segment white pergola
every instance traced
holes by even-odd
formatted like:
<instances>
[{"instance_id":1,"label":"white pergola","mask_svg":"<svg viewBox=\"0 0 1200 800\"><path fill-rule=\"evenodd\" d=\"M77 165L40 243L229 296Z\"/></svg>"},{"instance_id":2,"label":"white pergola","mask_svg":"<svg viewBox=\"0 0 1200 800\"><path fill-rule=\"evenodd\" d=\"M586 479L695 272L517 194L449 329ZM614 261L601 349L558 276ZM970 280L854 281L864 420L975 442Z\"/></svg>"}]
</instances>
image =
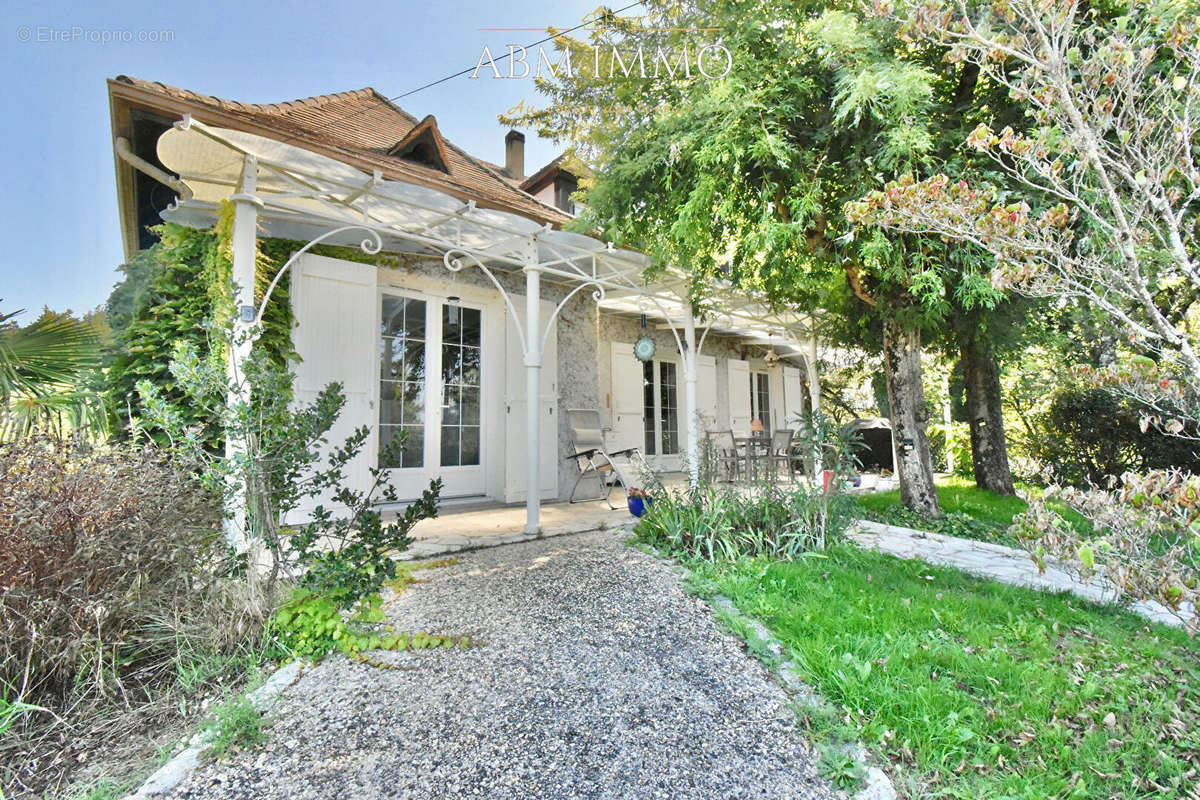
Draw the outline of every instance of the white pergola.
<instances>
[{"instance_id":1,"label":"white pergola","mask_svg":"<svg viewBox=\"0 0 1200 800\"><path fill-rule=\"evenodd\" d=\"M683 363L688 441L687 459L693 484L698 478L700 424L697 406L697 358L709 333L728 335L790 354L803 352L809 372L811 408L820 408L816 376L816 339L812 317L773 310L765 303L723 285L707 287L703 293L719 311L696 319L688 275L671 268L649 285L643 276L650 262L646 256L503 211L483 208L432 188L383 178L378 169L371 175L333 158L265 137L201 123L186 116L158 139L159 160L177 175L188 190L163 217L192 227L209 227L223 201L234 204L232 255L236 317L230 371L239 374L275 282L256 309L254 299L256 236L260 227L272 235L309 242L280 269L276 283L303 253L318 243L359 245L367 254L385 251L438 255L451 273L472 265L482 271L503 297L522 342L526 372L528 453L539 453L538 397L544 348L555 318L571 298L589 287L600 308L617 313L642 314L662 321L673 335ZM528 457L526 530L534 534L539 528L540 458ZM523 273L526 286L524 322L496 271ZM548 319L541 319L541 281L562 286L566 293Z\"/></svg>"}]
</instances>

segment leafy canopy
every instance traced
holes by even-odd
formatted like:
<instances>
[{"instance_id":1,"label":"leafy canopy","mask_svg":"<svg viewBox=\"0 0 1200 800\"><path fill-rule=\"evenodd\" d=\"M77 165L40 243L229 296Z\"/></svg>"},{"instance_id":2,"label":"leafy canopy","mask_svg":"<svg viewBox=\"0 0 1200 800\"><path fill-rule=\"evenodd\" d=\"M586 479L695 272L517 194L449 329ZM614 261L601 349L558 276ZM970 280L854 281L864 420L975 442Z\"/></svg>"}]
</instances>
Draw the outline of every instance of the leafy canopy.
<instances>
[{"instance_id":1,"label":"leafy canopy","mask_svg":"<svg viewBox=\"0 0 1200 800\"><path fill-rule=\"evenodd\" d=\"M732 53L732 68L724 78L648 78L581 74L538 81L551 105L504 121L537 125L540 134L571 143L578 155L600 166L598 177L583 193L582 227L598 230L615 243L648 251L658 264L679 264L693 274L697 301L711 280L728 275L735 283L786 304L829 305L848 281L862 298L921 323L942 318L950 290L967 306L991 305L1000 297L986 280L982 253L949 249L938 239L857 230L843 214L843 205L891 177L928 171L939 154L952 153L968 132L973 99L991 90L972 79L964 92L962 70L943 61L944 48L913 49L898 38L895 22L858 15L854 3L765 3L746 0L721 0L682 6L651 2L648 22L657 27L718 27L720 43ZM559 36L558 46L585 54L594 46L643 49L701 47L705 33L616 30L594 32L588 42ZM971 274L947 287L948 272Z\"/></svg>"}]
</instances>

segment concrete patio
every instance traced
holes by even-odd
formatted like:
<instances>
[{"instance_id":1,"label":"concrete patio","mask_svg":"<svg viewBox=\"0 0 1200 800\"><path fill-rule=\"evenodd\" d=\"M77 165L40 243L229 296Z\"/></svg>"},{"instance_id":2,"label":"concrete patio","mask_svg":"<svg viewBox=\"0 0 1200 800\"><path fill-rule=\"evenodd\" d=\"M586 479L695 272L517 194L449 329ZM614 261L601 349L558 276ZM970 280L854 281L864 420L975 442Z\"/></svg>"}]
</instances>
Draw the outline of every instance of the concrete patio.
<instances>
[{"instance_id":1,"label":"concrete patio","mask_svg":"<svg viewBox=\"0 0 1200 800\"><path fill-rule=\"evenodd\" d=\"M632 524L634 519L627 508L624 492L618 486L612 493L613 511L603 500L572 504L562 502L546 503L541 506L541 530L539 534L525 533L526 509L524 504L499 505L491 503L466 503L449 501L440 508L438 518L422 520L412 531L415 541L401 557L408 560L421 559L462 551L515 543L567 534L609 529Z\"/></svg>"},{"instance_id":2,"label":"concrete patio","mask_svg":"<svg viewBox=\"0 0 1200 800\"><path fill-rule=\"evenodd\" d=\"M438 517L421 521L413 530L414 542L400 558L408 560L423 559L462 551L522 542L561 535L611 529L632 525L636 520L628 511L624 490L615 485L611 495L613 510L603 500L574 503L546 502L541 506L541 532L536 535L524 532L526 508L524 504L499 505L494 503L457 500L445 500L440 508ZM849 490L853 493L893 490L897 486L894 478L869 473L862 475L862 484ZM687 480L683 473L671 473L661 476L662 484L671 489L682 488ZM732 484L741 492L754 492L758 486L751 484Z\"/></svg>"}]
</instances>

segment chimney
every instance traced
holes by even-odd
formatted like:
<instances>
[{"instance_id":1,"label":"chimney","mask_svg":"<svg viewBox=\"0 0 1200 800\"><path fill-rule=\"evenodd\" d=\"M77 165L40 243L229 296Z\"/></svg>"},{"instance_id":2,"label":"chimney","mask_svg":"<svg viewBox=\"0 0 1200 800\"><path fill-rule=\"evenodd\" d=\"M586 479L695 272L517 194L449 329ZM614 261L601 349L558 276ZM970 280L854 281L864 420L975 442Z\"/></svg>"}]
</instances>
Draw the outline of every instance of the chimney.
<instances>
[{"instance_id":1,"label":"chimney","mask_svg":"<svg viewBox=\"0 0 1200 800\"><path fill-rule=\"evenodd\" d=\"M523 133L511 129L505 136L505 167L510 176L515 179L520 180L525 177L524 168L524 149L525 137Z\"/></svg>"}]
</instances>

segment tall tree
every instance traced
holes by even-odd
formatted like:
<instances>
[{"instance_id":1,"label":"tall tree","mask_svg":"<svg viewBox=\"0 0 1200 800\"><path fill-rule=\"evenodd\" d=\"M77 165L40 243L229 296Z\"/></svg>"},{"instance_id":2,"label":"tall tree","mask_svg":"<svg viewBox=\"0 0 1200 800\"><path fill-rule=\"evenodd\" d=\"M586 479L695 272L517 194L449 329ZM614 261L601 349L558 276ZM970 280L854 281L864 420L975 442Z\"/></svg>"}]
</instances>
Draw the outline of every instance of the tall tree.
<instances>
[{"instance_id":1,"label":"tall tree","mask_svg":"<svg viewBox=\"0 0 1200 800\"><path fill-rule=\"evenodd\" d=\"M765 3L748 0L718 0L683 6L648 1L650 25L639 28L623 20L583 41L559 36L558 47L571 52L573 63L600 64L601 70L540 79L539 86L551 104L504 121L535 124L543 135L574 144L581 156L599 166L598 177L582 198L587 209L581 224L599 230L613 242L646 250L659 262L687 266L700 286L725 272L736 284L794 307L809 308L831 302L840 284L851 288L855 299L846 314L878 319L893 420L900 445L898 471L905 503L928 514L939 514L925 425L921 369L922 336L942 325L949 310L948 279L953 276L959 304L971 309L989 306L1000 297L980 270L980 254L946 247L940 238L861 229L844 214L844 205L888 178L923 170L933 152L954 147L967 133L958 126L941 133L929 120L963 113L962 68L943 62L944 48L928 47L915 59L891 21L858 17L850 2ZM615 48L626 62L639 44L648 64L709 43L693 32L647 32L645 28L715 28L732 61L728 74L713 79L697 73L671 80L626 76L610 55ZM973 81L965 103L973 107Z\"/></svg>"},{"instance_id":2,"label":"tall tree","mask_svg":"<svg viewBox=\"0 0 1200 800\"><path fill-rule=\"evenodd\" d=\"M1200 7L1193 1L1119 4L1001 0L974 3L936 0L908 5L895 13L905 16L907 32L918 42L948 47L951 58L975 66L1025 111L1032 124L1025 132L991 120L981 122L965 144L991 161L992 174L904 179L867 195L858 209L864 219L893 231L939 235L986 249L996 260L994 283L1029 294L1082 299L1119 323L1133 348L1152 354L1157 364L1117 375L1114 383L1182 417L1167 422L1168 431L1183 431L1186 418L1200 419L1200 350L1194 323L1200 280L1197 210L1200 205L1200 170L1195 153L1200 139Z\"/></svg>"},{"instance_id":3,"label":"tall tree","mask_svg":"<svg viewBox=\"0 0 1200 800\"><path fill-rule=\"evenodd\" d=\"M957 348L964 386L965 412L969 423L973 476L978 487L1000 494L1013 495L1015 491L1008 455L1003 415L1001 379L997 337L994 328L1012 322L997 312L982 313L963 310L953 316L951 328Z\"/></svg>"}]
</instances>

